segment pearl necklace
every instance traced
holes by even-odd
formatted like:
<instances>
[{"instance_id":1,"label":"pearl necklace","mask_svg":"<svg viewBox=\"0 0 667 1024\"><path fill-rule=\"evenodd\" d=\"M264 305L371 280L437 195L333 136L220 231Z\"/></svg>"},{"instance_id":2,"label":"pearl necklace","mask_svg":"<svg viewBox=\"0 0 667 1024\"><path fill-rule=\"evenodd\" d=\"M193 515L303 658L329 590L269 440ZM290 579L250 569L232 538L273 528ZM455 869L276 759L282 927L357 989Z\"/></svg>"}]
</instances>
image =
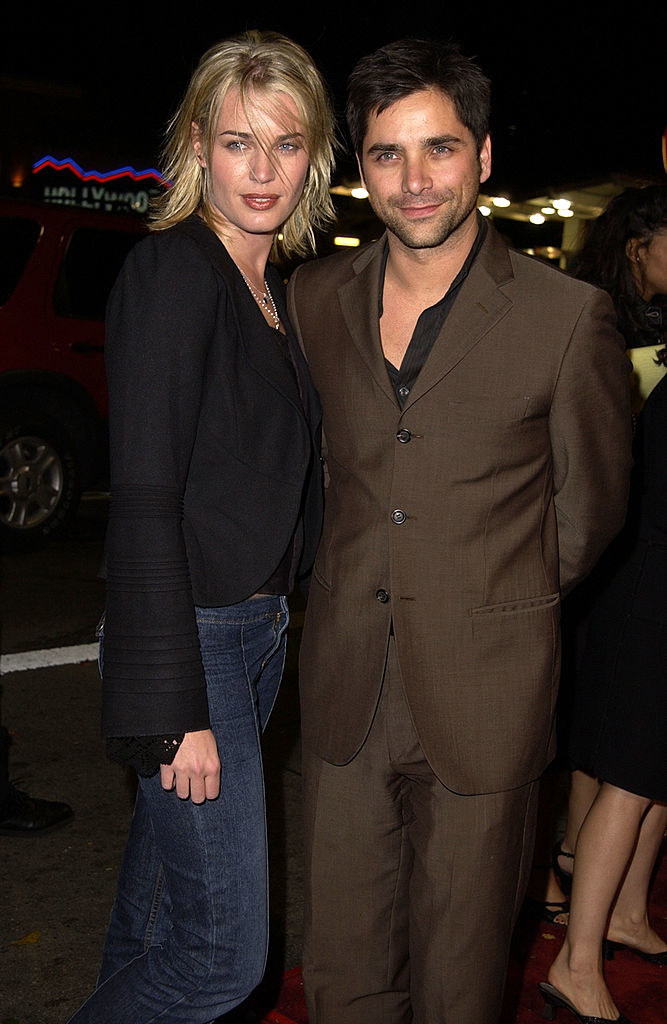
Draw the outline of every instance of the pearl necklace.
<instances>
[{"instance_id":1,"label":"pearl necklace","mask_svg":"<svg viewBox=\"0 0 667 1024\"><path fill-rule=\"evenodd\" d=\"M263 281L265 292L261 295L257 292L248 278L243 271L239 269L243 278L253 297L262 310L267 312L273 321L273 324L276 330L280 330L280 318L266 279Z\"/></svg>"}]
</instances>

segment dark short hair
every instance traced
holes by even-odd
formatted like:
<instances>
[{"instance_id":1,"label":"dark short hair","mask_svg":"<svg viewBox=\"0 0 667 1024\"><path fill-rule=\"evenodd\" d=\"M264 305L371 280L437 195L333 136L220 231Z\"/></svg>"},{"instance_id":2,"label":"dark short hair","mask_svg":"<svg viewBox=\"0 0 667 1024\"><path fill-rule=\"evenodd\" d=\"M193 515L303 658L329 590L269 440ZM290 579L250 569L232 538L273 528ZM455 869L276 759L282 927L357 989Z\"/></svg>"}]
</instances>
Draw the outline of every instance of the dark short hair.
<instances>
[{"instance_id":1,"label":"dark short hair","mask_svg":"<svg viewBox=\"0 0 667 1024\"><path fill-rule=\"evenodd\" d=\"M490 108L490 81L473 59L465 57L455 43L432 40L403 39L384 46L359 61L349 77L346 117L355 153L361 155L370 115L380 113L399 100L413 93L431 88L438 89L453 102L459 121L473 134L479 153L489 130Z\"/></svg>"}]
</instances>

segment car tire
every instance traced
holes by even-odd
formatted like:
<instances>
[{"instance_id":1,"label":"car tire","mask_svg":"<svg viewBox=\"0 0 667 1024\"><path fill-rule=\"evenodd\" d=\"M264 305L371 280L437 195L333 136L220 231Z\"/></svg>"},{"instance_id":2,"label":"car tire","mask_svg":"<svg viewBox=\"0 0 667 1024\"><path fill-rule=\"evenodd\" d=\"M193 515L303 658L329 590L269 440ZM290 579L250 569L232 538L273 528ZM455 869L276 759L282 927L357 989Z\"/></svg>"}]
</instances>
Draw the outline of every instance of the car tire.
<instances>
[{"instance_id":1,"label":"car tire","mask_svg":"<svg viewBox=\"0 0 667 1024\"><path fill-rule=\"evenodd\" d=\"M34 549L43 546L69 525L79 505L81 490L81 472L76 447L65 428L54 419L19 409L3 410L0 420L0 544L5 551Z\"/></svg>"}]
</instances>

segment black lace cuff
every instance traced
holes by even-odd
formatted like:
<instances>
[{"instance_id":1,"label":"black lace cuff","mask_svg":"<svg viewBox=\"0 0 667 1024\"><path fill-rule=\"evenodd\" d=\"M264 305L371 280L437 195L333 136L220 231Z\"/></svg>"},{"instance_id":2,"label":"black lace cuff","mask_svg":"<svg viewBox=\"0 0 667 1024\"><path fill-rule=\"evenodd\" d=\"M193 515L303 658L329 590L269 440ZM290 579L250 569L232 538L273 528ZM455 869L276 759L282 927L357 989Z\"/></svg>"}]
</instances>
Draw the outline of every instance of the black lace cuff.
<instances>
[{"instance_id":1,"label":"black lace cuff","mask_svg":"<svg viewBox=\"0 0 667 1024\"><path fill-rule=\"evenodd\" d=\"M155 775L163 763L170 766L184 738L184 734L164 736L120 737L108 737L106 741L107 755L113 762L134 768L140 777L149 778Z\"/></svg>"}]
</instances>

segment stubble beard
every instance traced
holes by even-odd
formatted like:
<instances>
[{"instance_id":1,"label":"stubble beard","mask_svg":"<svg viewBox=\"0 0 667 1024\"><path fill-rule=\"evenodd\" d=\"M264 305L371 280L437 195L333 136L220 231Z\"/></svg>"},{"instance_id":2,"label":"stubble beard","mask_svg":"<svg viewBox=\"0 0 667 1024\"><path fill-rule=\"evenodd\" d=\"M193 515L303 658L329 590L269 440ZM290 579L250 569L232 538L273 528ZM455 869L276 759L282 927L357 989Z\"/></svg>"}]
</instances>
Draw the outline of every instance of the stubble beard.
<instances>
[{"instance_id":1,"label":"stubble beard","mask_svg":"<svg viewBox=\"0 0 667 1024\"><path fill-rule=\"evenodd\" d=\"M434 200L440 203L438 213L433 220L409 222L400 213L402 202L390 200L376 207L371 200L374 211L387 228L408 249L425 249L436 248L448 240L467 219L476 208L478 193L464 198L462 205L454 205L453 200L444 195Z\"/></svg>"}]
</instances>

